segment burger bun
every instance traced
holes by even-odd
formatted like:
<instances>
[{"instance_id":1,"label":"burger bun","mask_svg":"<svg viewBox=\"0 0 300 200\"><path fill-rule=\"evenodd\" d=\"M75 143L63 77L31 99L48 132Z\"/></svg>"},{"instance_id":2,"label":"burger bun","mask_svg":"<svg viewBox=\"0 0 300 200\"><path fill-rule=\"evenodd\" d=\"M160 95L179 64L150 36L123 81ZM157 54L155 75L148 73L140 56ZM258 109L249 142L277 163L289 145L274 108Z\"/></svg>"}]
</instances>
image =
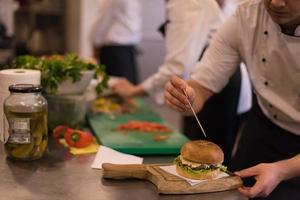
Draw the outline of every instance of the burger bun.
<instances>
[{"instance_id":1,"label":"burger bun","mask_svg":"<svg viewBox=\"0 0 300 200\"><path fill-rule=\"evenodd\" d=\"M224 154L222 150L219 146L212 142L204 140L194 140L196 141L191 141L186 143L181 149L181 156L185 159L194 162L205 164L220 164L223 162L224 158Z\"/></svg>"}]
</instances>

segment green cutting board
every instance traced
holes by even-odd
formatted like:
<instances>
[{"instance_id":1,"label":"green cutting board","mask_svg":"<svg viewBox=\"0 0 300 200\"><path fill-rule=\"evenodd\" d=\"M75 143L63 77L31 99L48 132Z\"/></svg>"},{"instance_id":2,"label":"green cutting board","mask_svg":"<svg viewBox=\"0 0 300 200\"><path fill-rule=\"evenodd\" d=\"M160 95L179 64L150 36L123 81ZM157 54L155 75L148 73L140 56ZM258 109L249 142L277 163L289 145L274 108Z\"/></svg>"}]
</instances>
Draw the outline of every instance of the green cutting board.
<instances>
[{"instance_id":1,"label":"green cutting board","mask_svg":"<svg viewBox=\"0 0 300 200\"><path fill-rule=\"evenodd\" d=\"M87 118L90 125L94 134L100 143L105 146L109 147L121 152L137 155L148 155L179 154L181 146L189 140L186 137L164 121L157 114L140 102L140 107L134 113L126 114L122 114L116 115L114 119L105 114L88 114ZM116 127L121 124L126 123L131 120L149 121L163 124L173 130L173 132L168 134L160 133L134 132L124 132L116 130ZM168 139L160 141L154 141L152 136L157 135L169 135Z\"/></svg>"}]
</instances>

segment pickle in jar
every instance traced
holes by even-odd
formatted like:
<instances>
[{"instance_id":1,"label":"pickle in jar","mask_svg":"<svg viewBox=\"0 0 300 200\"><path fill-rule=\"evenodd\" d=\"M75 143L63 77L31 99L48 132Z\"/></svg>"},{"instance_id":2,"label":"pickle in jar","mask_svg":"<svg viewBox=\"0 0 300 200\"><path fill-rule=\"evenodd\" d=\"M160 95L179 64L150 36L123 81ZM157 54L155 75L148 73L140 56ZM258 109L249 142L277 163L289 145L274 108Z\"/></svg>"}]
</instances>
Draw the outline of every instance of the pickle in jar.
<instances>
[{"instance_id":1,"label":"pickle in jar","mask_svg":"<svg viewBox=\"0 0 300 200\"><path fill-rule=\"evenodd\" d=\"M47 116L47 110L43 109L38 112L14 112L13 109L8 109L6 113L7 118L9 123L9 134L10 136L7 143L5 145L6 152L8 156L14 159L28 160L32 160L40 158L43 154L47 146L48 141L47 130L47 118L44 116Z\"/></svg>"}]
</instances>

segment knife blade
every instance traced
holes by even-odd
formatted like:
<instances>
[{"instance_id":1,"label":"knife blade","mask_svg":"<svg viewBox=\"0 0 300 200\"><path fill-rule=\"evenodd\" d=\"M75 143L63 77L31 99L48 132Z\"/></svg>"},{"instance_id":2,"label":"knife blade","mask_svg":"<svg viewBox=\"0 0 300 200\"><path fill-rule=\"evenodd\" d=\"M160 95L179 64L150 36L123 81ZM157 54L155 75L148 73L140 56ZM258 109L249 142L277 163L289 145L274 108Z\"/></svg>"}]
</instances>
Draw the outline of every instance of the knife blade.
<instances>
[{"instance_id":1,"label":"knife blade","mask_svg":"<svg viewBox=\"0 0 300 200\"><path fill-rule=\"evenodd\" d=\"M230 176L236 176L234 173L226 169L221 168L221 171L229 175Z\"/></svg>"}]
</instances>

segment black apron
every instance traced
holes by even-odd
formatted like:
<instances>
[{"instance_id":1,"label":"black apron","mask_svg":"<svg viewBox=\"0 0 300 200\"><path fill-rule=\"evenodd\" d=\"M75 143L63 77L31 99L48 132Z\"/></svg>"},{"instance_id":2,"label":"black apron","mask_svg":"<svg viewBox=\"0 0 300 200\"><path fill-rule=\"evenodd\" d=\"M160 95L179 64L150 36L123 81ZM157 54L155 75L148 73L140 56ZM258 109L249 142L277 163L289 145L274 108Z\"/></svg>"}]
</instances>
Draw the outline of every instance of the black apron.
<instances>
[{"instance_id":1,"label":"black apron","mask_svg":"<svg viewBox=\"0 0 300 200\"><path fill-rule=\"evenodd\" d=\"M259 106L256 99L254 97L253 103L253 107L248 117L239 142L237 151L232 161L232 165L230 166L230 170L235 171L251 167L261 163L268 163L290 158L300 154L300 137L279 127L266 118ZM256 200L260 199L273 200L300 200L300 177L281 182L267 198L255 198ZM245 184L249 186L254 184L254 179L246 179Z\"/></svg>"},{"instance_id":2,"label":"black apron","mask_svg":"<svg viewBox=\"0 0 300 200\"><path fill-rule=\"evenodd\" d=\"M99 54L101 64L105 65L106 67L106 71L108 75L122 77L127 78L131 83L136 84L138 83L138 74L136 56L137 52L134 45L108 45L100 48L100 56Z\"/></svg>"}]
</instances>

